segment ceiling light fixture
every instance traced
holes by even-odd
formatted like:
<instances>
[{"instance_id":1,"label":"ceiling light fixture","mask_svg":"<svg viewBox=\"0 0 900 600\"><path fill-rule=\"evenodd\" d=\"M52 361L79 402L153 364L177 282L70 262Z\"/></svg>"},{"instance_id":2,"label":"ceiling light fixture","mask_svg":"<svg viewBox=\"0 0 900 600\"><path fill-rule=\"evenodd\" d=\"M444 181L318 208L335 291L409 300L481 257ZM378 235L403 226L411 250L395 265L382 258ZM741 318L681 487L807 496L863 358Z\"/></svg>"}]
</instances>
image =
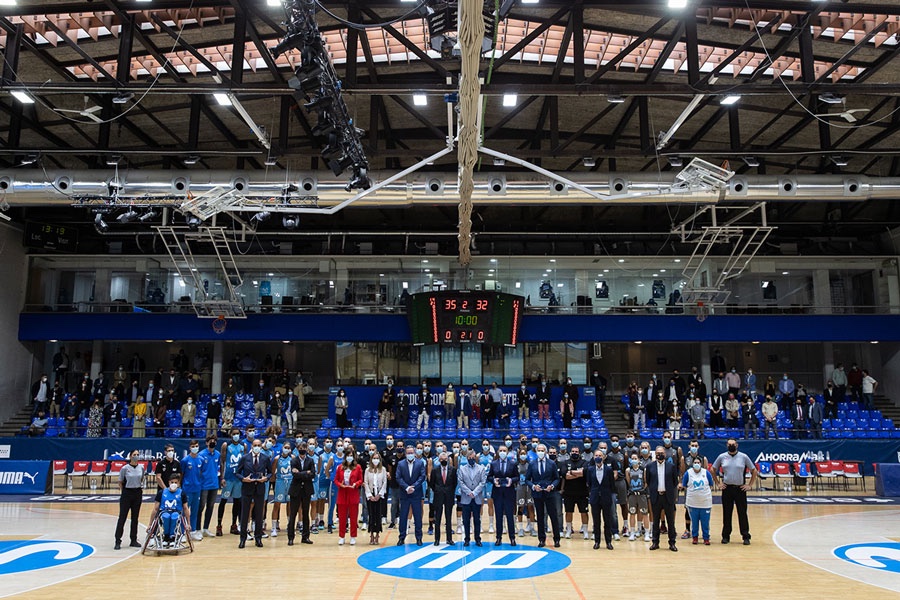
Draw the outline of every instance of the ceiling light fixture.
<instances>
[{"instance_id":1,"label":"ceiling light fixture","mask_svg":"<svg viewBox=\"0 0 900 600\"><path fill-rule=\"evenodd\" d=\"M428 102L426 94L413 94L413 104L416 106L426 106Z\"/></svg>"},{"instance_id":2,"label":"ceiling light fixture","mask_svg":"<svg viewBox=\"0 0 900 600\"><path fill-rule=\"evenodd\" d=\"M729 94L720 99L720 104L723 105L728 106L736 104L742 97L739 95L733 94Z\"/></svg>"},{"instance_id":3,"label":"ceiling light fixture","mask_svg":"<svg viewBox=\"0 0 900 600\"><path fill-rule=\"evenodd\" d=\"M503 107L513 107L517 105L518 99L517 94L512 93L508 93L503 95L502 102Z\"/></svg>"},{"instance_id":4,"label":"ceiling light fixture","mask_svg":"<svg viewBox=\"0 0 900 600\"><path fill-rule=\"evenodd\" d=\"M754 168L759 166L759 161L756 157L752 156L747 156L743 157L744 163L749 167Z\"/></svg>"},{"instance_id":5,"label":"ceiling light fixture","mask_svg":"<svg viewBox=\"0 0 900 600\"><path fill-rule=\"evenodd\" d=\"M219 106L232 106L232 101L228 94L224 93L213 93L214 97L217 102Z\"/></svg>"},{"instance_id":6,"label":"ceiling light fixture","mask_svg":"<svg viewBox=\"0 0 900 600\"><path fill-rule=\"evenodd\" d=\"M620 95L608 95L606 98L608 103L619 104L624 103L625 101L625 97Z\"/></svg>"},{"instance_id":7,"label":"ceiling light fixture","mask_svg":"<svg viewBox=\"0 0 900 600\"><path fill-rule=\"evenodd\" d=\"M23 104L34 104L36 100L26 93L26 92L18 90L14 90L10 92L13 97L17 100Z\"/></svg>"},{"instance_id":8,"label":"ceiling light fixture","mask_svg":"<svg viewBox=\"0 0 900 600\"><path fill-rule=\"evenodd\" d=\"M596 160L592 157L583 157L582 162L584 167L592 167L596 166Z\"/></svg>"}]
</instances>

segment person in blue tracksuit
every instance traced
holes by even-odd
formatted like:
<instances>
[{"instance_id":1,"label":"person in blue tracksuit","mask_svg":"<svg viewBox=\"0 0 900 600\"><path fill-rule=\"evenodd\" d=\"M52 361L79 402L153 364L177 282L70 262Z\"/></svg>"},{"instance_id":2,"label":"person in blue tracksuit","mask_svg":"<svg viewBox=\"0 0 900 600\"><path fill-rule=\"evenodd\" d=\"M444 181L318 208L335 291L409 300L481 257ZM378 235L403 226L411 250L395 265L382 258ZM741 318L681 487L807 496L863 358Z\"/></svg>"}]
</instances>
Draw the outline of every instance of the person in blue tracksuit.
<instances>
[{"instance_id":1,"label":"person in blue tracksuit","mask_svg":"<svg viewBox=\"0 0 900 600\"><path fill-rule=\"evenodd\" d=\"M176 473L171 476L167 487L161 491L160 498L156 505L155 510L159 514L160 524L163 530L163 547L168 548L176 544L175 533L178 520L183 516L190 520L190 509L187 503L187 496L180 486L181 480L180 475Z\"/></svg>"},{"instance_id":2,"label":"person in blue tracksuit","mask_svg":"<svg viewBox=\"0 0 900 600\"><path fill-rule=\"evenodd\" d=\"M190 508L191 520L191 536L196 542L203 538L198 522L200 513L199 507L202 484L201 479L205 459L199 455L199 440L191 440L189 444L189 454L181 460L183 475L182 488L187 497L187 502Z\"/></svg>"},{"instance_id":3,"label":"person in blue tracksuit","mask_svg":"<svg viewBox=\"0 0 900 600\"><path fill-rule=\"evenodd\" d=\"M202 520L203 529L201 533L205 536L210 537L214 535L209 529L210 524L219 489L219 480L220 454L217 448L217 440L214 433L206 438L207 447L200 452L200 456L204 461L201 470L201 494L197 519L198 525L201 521L199 513L205 513Z\"/></svg>"}]
</instances>

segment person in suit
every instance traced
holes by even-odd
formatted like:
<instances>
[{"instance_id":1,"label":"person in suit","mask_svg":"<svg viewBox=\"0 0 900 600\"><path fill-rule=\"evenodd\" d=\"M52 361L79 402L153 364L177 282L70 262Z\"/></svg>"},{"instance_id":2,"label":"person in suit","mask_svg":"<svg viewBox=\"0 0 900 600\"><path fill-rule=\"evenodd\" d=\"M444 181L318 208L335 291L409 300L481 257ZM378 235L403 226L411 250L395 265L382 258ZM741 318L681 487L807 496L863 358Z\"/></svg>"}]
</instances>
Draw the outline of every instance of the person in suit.
<instances>
[{"instance_id":1,"label":"person in suit","mask_svg":"<svg viewBox=\"0 0 900 600\"><path fill-rule=\"evenodd\" d=\"M363 485L363 471L357 460L356 452L353 446L345 440L343 459L342 463L335 469L334 484L338 487L337 504L339 523L339 545L343 545L345 536L347 532L347 524L349 519L350 531L350 545L355 545L358 526L358 514L360 503L360 489Z\"/></svg>"},{"instance_id":2,"label":"person in suit","mask_svg":"<svg viewBox=\"0 0 900 600\"><path fill-rule=\"evenodd\" d=\"M516 488L518 481L518 471L514 462L508 460L508 451L506 446L501 446L497 454L497 458L490 463L488 477L492 483L492 496L496 521L496 537L495 546L501 545L505 518L511 546L516 546L515 535Z\"/></svg>"},{"instance_id":3,"label":"person in suit","mask_svg":"<svg viewBox=\"0 0 900 600\"><path fill-rule=\"evenodd\" d=\"M526 484L532 488L532 496L535 507L538 526L539 547L546 547L546 530L544 525L548 516L550 520L555 548L560 546L560 528L557 497L560 481L558 469L556 462L547 458L545 444L538 444L536 450L537 458L529 466L526 476Z\"/></svg>"},{"instance_id":4,"label":"person in suit","mask_svg":"<svg viewBox=\"0 0 900 600\"><path fill-rule=\"evenodd\" d=\"M406 461L397 465L395 473L398 485L401 490L400 502L398 546L405 544L408 521L407 516L412 508L415 531L416 542L418 546L422 546L422 520L423 484L426 478L426 466L423 460L416 457L416 446L409 444L406 448Z\"/></svg>"},{"instance_id":5,"label":"person in suit","mask_svg":"<svg viewBox=\"0 0 900 600\"><path fill-rule=\"evenodd\" d=\"M476 451L472 448L466 456L461 456L459 460L459 467L457 471L457 476L460 492L459 504L461 505L464 536L464 546L468 547L470 543L470 526L474 526L474 534L475 544L478 548L482 546L480 535L481 531L481 508L484 502L484 491L486 480L486 472L484 468L479 462Z\"/></svg>"},{"instance_id":6,"label":"person in suit","mask_svg":"<svg viewBox=\"0 0 900 600\"><path fill-rule=\"evenodd\" d=\"M791 413L792 427L794 431L794 435L795 439L801 439L806 429L807 415L808 412L807 407L803 406L803 398L798 395L795 400L794 404L791 409Z\"/></svg>"},{"instance_id":7,"label":"person in suit","mask_svg":"<svg viewBox=\"0 0 900 600\"><path fill-rule=\"evenodd\" d=\"M817 439L822 439L822 430L824 415L824 407L822 403L818 403L813 395L809 395L808 421L809 423L809 437Z\"/></svg>"},{"instance_id":8,"label":"person in suit","mask_svg":"<svg viewBox=\"0 0 900 600\"><path fill-rule=\"evenodd\" d=\"M654 550L659 549L660 525L663 515L669 525L668 529L669 549L677 553L676 540L676 527L670 525L675 523L675 507L677 499L679 481L678 474L679 466L666 460L666 452L664 446L657 446L655 452L656 461L649 463L645 466L645 476L646 488L650 498L652 526L652 543L649 549Z\"/></svg>"},{"instance_id":9,"label":"person in suit","mask_svg":"<svg viewBox=\"0 0 900 600\"><path fill-rule=\"evenodd\" d=\"M587 469L586 479L593 522L594 532L594 549L600 549L601 521L601 514L603 523L603 533L607 549L613 550L612 538L615 528L613 498L615 491L615 481L616 475L611 465L605 463L606 458L602 450L596 449L593 455L593 463Z\"/></svg>"},{"instance_id":10,"label":"person in suit","mask_svg":"<svg viewBox=\"0 0 900 600\"><path fill-rule=\"evenodd\" d=\"M433 492L432 505L434 509L434 546L440 546L442 517L444 521L446 530L446 545L454 545L452 535L453 531L452 520L452 512L457 484L457 470L450 463L447 452L441 452L439 456L439 465L432 468L429 486Z\"/></svg>"},{"instance_id":11,"label":"person in suit","mask_svg":"<svg viewBox=\"0 0 900 600\"><path fill-rule=\"evenodd\" d=\"M297 454L291 458L290 466L293 477L288 491L289 499L288 515L289 519L287 533L289 546L293 546L296 530L296 521L299 509L303 523L301 543L306 544L313 544L309 537L311 532L310 511L310 503L314 490L314 479L316 475L316 464L308 454L308 445L305 441L296 446Z\"/></svg>"},{"instance_id":12,"label":"person in suit","mask_svg":"<svg viewBox=\"0 0 900 600\"><path fill-rule=\"evenodd\" d=\"M249 453L242 456L237 472L243 484L241 491L242 501L241 505L240 538L239 548L244 548L248 532L248 524L252 508L253 514L255 546L263 547L262 539L265 505L266 483L271 477L272 465L270 456L262 451L262 440L254 439Z\"/></svg>"}]
</instances>

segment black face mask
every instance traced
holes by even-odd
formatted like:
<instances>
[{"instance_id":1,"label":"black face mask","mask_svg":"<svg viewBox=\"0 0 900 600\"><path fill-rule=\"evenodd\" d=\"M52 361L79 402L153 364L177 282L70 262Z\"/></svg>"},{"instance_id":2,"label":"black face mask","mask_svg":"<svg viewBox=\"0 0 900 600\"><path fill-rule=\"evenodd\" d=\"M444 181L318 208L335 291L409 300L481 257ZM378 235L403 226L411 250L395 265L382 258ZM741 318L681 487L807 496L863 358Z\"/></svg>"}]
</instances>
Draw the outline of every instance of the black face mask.
<instances>
[{"instance_id":1,"label":"black face mask","mask_svg":"<svg viewBox=\"0 0 900 600\"><path fill-rule=\"evenodd\" d=\"M657 453L656 456L657 461L659 461L661 462L665 460L665 454L663 453Z\"/></svg>"},{"instance_id":2,"label":"black face mask","mask_svg":"<svg viewBox=\"0 0 900 600\"><path fill-rule=\"evenodd\" d=\"M549 456L548 456L550 460L555 461L557 458L557 454L549 454Z\"/></svg>"},{"instance_id":3,"label":"black face mask","mask_svg":"<svg viewBox=\"0 0 900 600\"><path fill-rule=\"evenodd\" d=\"M573 461L578 461L580 458L580 454L578 453L573 453L572 456Z\"/></svg>"},{"instance_id":4,"label":"black face mask","mask_svg":"<svg viewBox=\"0 0 900 600\"><path fill-rule=\"evenodd\" d=\"M441 460L440 463L443 466L447 466L448 462L447 460Z\"/></svg>"},{"instance_id":5,"label":"black face mask","mask_svg":"<svg viewBox=\"0 0 900 600\"><path fill-rule=\"evenodd\" d=\"M738 446L735 444L730 444L726 447L728 448L728 452L732 453L736 453L738 449Z\"/></svg>"}]
</instances>

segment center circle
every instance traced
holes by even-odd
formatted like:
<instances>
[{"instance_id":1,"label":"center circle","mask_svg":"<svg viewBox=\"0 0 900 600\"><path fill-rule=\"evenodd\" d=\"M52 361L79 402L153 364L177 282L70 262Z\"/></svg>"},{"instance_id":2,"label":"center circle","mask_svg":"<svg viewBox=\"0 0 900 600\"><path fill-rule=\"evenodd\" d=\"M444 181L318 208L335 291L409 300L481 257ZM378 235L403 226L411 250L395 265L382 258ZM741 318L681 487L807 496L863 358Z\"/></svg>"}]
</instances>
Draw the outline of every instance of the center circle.
<instances>
[{"instance_id":1,"label":"center circle","mask_svg":"<svg viewBox=\"0 0 900 600\"><path fill-rule=\"evenodd\" d=\"M548 549L504 544L500 546L491 545L463 547L460 543L453 546L428 546L420 547L412 545L386 547L364 553L356 560L360 567L378 574L416 580L454 582L470 581L475 582L504 581L548 575L563 570L571 564L571 560L567 555Z\"/></svg>"}]
</instances>

